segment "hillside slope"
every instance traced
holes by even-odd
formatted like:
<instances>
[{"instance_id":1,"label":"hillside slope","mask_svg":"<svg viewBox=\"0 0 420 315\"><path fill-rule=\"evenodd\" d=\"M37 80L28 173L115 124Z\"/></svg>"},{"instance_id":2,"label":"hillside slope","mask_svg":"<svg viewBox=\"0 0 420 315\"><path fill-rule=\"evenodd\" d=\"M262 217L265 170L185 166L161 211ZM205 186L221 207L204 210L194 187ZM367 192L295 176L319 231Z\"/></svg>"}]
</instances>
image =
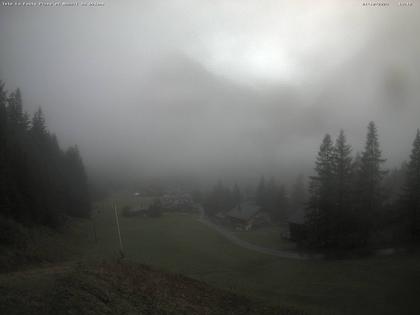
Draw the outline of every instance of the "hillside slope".
<instances>
[{"instance_id":1,"label":"hillside slope","mask_svg":"<svg viewBox=\"0 0 420 315\"><path fill-rule=\"evenodd\" d=\"M179 275L156 270L144 265L125 262L114 263L104 262L97 264L82 264L62 267L58 266L47 267L33 271L17 272L0 276L0 314L7 314L99 314L233 314L257 314L261 315L278 314L302 314L297 311L271 307L230 292L214 288L202 282Z\"/></svg>"}]
</instances>

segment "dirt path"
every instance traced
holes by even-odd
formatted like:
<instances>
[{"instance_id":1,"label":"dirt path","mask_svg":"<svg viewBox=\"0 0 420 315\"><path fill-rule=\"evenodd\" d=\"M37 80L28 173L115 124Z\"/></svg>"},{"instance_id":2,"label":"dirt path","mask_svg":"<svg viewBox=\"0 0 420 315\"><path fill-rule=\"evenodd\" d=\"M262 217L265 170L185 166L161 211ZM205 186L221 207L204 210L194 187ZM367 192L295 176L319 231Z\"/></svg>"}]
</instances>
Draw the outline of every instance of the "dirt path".
<instances>
[{"instance_id":1,"label":"dirt path","mask_svg":"<svg viewBox=\"0 0 420 315\"><path fill-rule=\"evenodd\" d=\"M202 223L214 230L236 245L246 249L282 258L296 259L300 260L315 259L323 259L326 257L321 254L315 254L309 255L290 250L277 250L256 245L243 240L239 238L230 231L212 222L206 217L204 213L204 209L200 206L200 217L196 220ZM404 252L404 249L388 248L381 249L377 249L372 252L372 256L386 256L393 255L398 252Z\"/></svg>"},{"instance_id":2,"label":"dirt path","mask_svg":"<svg viewBox=\"0 0 420 315\"><path fill-rule=\"evenodd\" d=\"M243 240L239 238L228 230L220 226L215 224L205 217L203 208L200 206L200 216L197 220L217 232L224 237L234 244L243 248L261 253L278 257L283 258L294 259L298 260L315 259L321 259L323 255L310 255L302 254L296 251L286 250L278 250L264 247L253 244Z\"/></svg>"}]
</instances>

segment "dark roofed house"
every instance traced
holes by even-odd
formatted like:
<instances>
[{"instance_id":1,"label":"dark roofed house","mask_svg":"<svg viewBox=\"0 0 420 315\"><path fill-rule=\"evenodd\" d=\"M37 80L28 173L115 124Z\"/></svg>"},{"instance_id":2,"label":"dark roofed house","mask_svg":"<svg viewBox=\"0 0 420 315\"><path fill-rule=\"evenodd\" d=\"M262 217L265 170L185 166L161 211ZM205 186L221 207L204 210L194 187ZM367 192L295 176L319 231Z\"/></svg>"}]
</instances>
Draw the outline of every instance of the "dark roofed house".
<instances>
[{"instance_id":1,"label":"dark roofed house","mask_svg":"<svg viewBox=\"0 0 420 315\"><path fill-rule=\"evenodd\" d=\"M288 220L289 229L289 233L288 238L293 241L298 241L304 239L306 235L306 230L304 217L305 213L303 208L298 208L300 209L295 210L290 216Z\"/></svg>"},{"instance_id":2,"label":"dark roofed house","mask_svg":"<svg viewBox=\"0 0 420 315\"><path fill-rule=\"evenodd\" d=\"M232 209L226 213L226 217L231 223L237 227L245 228L247 230L253 227L254 225L266 220L266 216L261 212L261 207L260 207L254 203L250 202L244 202L237 206Z\"/></svg>"}]
</instances>

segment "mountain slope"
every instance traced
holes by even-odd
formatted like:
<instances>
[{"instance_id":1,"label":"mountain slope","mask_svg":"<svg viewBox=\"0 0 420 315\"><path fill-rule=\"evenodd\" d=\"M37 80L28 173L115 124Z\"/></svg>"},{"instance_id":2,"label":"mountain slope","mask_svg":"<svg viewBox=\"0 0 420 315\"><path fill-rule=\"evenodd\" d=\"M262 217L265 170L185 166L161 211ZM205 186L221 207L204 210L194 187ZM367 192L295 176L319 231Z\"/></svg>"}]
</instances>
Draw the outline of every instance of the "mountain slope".
<instances>
[{"instance_id":1,"label":"mountain slope","mask_svg":"<svg viewBox=\"0 0 420 315\"><path fill-rule=\"evenodd\" d=\"M302 314L296 311L266 306L257 301L226 291L214 288L202 282L179 275L162 272L143 265L124 262L108 263L78 265L71 270L67 268L43 268L39 273L25 271L21 273L16 272L8 276L0 276L0 313L5 314L121 314L252 314L264 315L275 314ZM21 303L22 297L25 303Z\"/></svg>"}]
</instances>

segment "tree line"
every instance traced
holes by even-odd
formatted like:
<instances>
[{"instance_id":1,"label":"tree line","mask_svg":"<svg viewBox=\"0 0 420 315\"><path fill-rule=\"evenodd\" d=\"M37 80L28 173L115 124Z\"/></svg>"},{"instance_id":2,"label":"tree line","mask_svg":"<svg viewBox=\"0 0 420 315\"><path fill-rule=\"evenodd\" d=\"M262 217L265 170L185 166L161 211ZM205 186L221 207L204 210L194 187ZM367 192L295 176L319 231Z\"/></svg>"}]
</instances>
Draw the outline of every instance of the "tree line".
<instances>
[{"instance_id":1,"label":"tree line","mask_svg":"<svg viewBox=\"0 0 420 315\"><path fill-rule=\"evenodd\" d=\"M417 130L409 162L403 166L401 170L393 172L394 178L399 178L401 173L403 179L402 188L397 193L397 197L393 198L385 184L385 176L389 173L383 167L385 160L382 155L376 126L374 122L370 122L367 128L366 142L362 153L352 157L352 148L347 142L345 134L341 130L334 144L330 134L325 135L319 149L315 164L315 175L310 178L309 191L310 195L306 210L305 222L307 234L302 237L307 246L320 248L333 249L364 247L379 237L397 240L416 240L419 236L420 190L420 131Z\"/></svg>"},{"instance_id":2,"label":"tree line","mask_svg":"<svg viewBox=\"0 0 420 315\"><path fill-rule=\"evenodd\" d=\"M390 171L384 169L385 160L382 155L377 128L374 122L369 122L363 151L354 155L352 147L347 141L345 133L342 129L335 140L328 134L324 136L315 163L315 175L310 177L308 189L305 188L303 175L298 176L289 195L284 185L278 185L273 177L267 180L262 176L254 191L242 193L236 183L231 189L219 181L209 193L204 196L200 195L200 199L207 214L211 216L220 213L225 213L246 199L254 201L262 210L270 215L272 222L285 222L296 213L303 213L301 234L298 239L303 246L314 248L331 249L348 249L420 240L420 131L417 130L408 162L404 162L400 168Z\"/></svg>"},{"instance_id":3,"label":"tree line","mask_svg":"<svg viewBox=\"0 0 420 315\"><path fill-rule=\"evenodd\" d=\"M9 94L5 89L4 83L0 81L0 215L29 225L40 224L55 227L64 222L66 216L86 217L90 215L91 208L87 177L83 163L77 146L72 146L65 150L61 149L55 135L48 130L43 113L40 107L31 117L23 108L22 97L19 88Z\"/></svg>"},{"instance_id":4,"label":"tree line","mask_svg":"<svg viewBox=\"0 0 420 315\"><path fill-rule=\"evenodd\" d=\"M209 193L204 196L200 196L199 200L197 200L197 194L199 193L195 192L194 201L201 201L205 210L207 215L211 216L215 215L219 213L224 213L230 210L241 203L243 201L244 197L240 190L238 185L236 183L231 189L223 184L222 181L218 181L218 182Z\"/></svg>"},{"instance_id":5,"label":"tree line","mask_svg":"<svg viewBox=\"0 0 420 315\"><path fill-rule=\"evenodd\" d=\"M232 188L225 186L220 179L210 192L204 195L195 191L193 196L199 195L199 198L194 198L194 201L202 203L207 215L211 216L220 213L225 213L233 208L243 202L251 201L260 207L261 210L268 214L273 222L280 222L288 219L289 215L304 206L306 195L304 184L304 176L299 174L289 196L286 187L282 184L278 184L272 176L268 181L262 175L255 189L249 189L245 191L241 191L238 185L234 184Z\"/></svg>"}]
</instances>

